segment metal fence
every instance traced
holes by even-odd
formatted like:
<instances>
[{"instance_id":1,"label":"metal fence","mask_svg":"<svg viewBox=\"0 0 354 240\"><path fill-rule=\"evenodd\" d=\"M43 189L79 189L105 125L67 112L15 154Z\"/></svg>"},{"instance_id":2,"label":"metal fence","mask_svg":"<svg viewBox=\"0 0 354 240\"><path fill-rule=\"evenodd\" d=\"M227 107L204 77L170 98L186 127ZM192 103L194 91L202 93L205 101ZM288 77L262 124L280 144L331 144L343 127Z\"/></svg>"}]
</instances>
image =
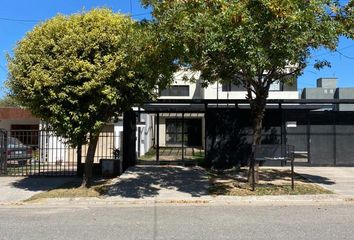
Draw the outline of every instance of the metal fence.
<instances>
[{"instance_id":1,"label":"metal fence","mask_svg":"<svg viewBox=\"0 0 354 240\"><path fill-rule=\"evenodd\" d=\"M0 176L72 176L77 174L79 169L85 161L88 145L81 146L81 153L78 153L78 148L71 147L64 139L55 135L54 132L45 130L12 130L10 131L0 130ZM114 158L114 149L119 148L119 142L118 137L114 135L114 132L102 132L98 142L94 159L94 164L99 164L100 159Z\"/></svg>"},{"instance_id":2,"label":"metal fence","mask_svg":"<svg viewBox=\"0 0 354 240\"><path fill-rule=\"evenodd\" d=\"M264 116L262 134L261 144L287 144L295 146L295 163L299 165L326 166L354 166L354 111L314 111L306 109L267 109ZM209 165L218 168L232 167L236 165L247 165L251 150L252 132L249 109L208 109L206 116L206 160Z\"/></svg>"}]
</instances>

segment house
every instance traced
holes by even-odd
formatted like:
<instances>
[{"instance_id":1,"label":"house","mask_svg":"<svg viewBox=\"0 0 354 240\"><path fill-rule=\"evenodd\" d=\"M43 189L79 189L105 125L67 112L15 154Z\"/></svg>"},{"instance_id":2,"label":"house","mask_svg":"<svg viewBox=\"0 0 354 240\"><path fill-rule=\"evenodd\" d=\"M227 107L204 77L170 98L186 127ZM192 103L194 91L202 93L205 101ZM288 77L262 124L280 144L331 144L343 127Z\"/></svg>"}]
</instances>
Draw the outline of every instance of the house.
<instances>
[{"instance_id":1,"label":"house","mask_svg":"<svg viewBox=\"0 0 354 240\"><path fill-rule=\"evenodd\" d=\"M301 97L303 99L329 99L333 100L338 99L354 99L354 88L347 88L349 87L343 88L337 87L338 79L336 78L320 78L318 79L317 80L317 87L315 88L304 88L302 92ZM336 105L335 105L333 110L342 111L354 111L354 105L352 104L338 104Z\"/></svg>"},{"instance_id":2,"label":"house","mask_svg":"<svg viewBox=\"0 0 354 240\"><path fill-rule=\"evenodd\" d=\"M200 73L196 73L189 71L178 71L175 75L173 84L168 88L160 91L160 100L169 99L173 99L178 100L182 99L187 100L196 100L200 99L211 100L230 100L245 99L247 92L242 86L237 86L233 84L228 84L214 83L203 89L200 83ZM160 146L180 146L182 142L182 134L181 113L179 114L161 113L159 121ZM189 113L184 115L185 128L183 129L185 134L185 143L187 147L204 147L205 132L201 129L205 129L205 121L204 114L198 113ZM297 84L289 85L288 85L277 82L271 85L268 99L298 99ZM192 83L185 81L193 79Z\"/></svg>"},{"instance_id":3,"label":"house","mask_svg":"<svg viewBox=\"0 0 354 240\"><path fill-rule=\"evenodd\" d=\"M63 171L70 172L76 171L77 163L77 149L68 145L65 139L57 136L52 131L48 130L48 126L38 118L32 115L30 111L19 107L8 107L4 108L0 108L0 135L1 149L6 149L8 153L7 159L9 164L17 165L17 161L9 161L9 159L19 159L24 158L30 160L27 166L23 166L33 173L39 172L39 166L47 172ZM121 142L119 133L121 131L119 123L107 123L102 132L99 139L95 156L95 162L98 163L101 158L113 158L113 149L119 148ZM5 148L4 144L6 135L9 138L18 140L10 140L16 143L11 145L7 140L8 144ZM88 146L84 145L82 148L82 153L83 159L86 155ZM20 152L23 145L30 150L25 153ZM27 174L22 169L18 169L18 175Z\"/></svg>"},{"instance_id":4,"label":"house","mask_svg":"<svg viewBox=\"0 0 354 240\"><path fill-rule=\"evenodd\" d=\"M156 158L160 160L170 160L172 155L178 159L190 159L197 151L209 162L218 162L223 161L231 165L238 161L247 161L252 134L249 111L249 104L245 99L246 93L245 89L237 85L217 83L210 85L206 88L201 87L199 73L185 71L176 73L174 83L167 89L159 90L160 97L156 103L146 104L142 113L153 116L150 127L153 133L153 145L158 151ZM336 88L336 79L323 78L318 81L318 86L315 90L307 88L299 95L296 82L292 85L287 85L276 82L271 86L263 124L262 137L262 144L290 144L295 146L297 161L305 164L318 165L354 165L354 151L350 145L354 140L354 125L353 121L354 117L354 95L349 88Z\"/></svg>"}]
</instances>

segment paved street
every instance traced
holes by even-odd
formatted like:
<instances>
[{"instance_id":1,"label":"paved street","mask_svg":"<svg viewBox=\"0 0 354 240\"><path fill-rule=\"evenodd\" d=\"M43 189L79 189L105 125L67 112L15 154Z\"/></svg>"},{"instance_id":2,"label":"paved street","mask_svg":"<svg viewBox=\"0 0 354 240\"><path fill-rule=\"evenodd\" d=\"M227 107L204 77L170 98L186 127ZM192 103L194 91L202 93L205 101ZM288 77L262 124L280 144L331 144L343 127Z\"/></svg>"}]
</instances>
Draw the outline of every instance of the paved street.
<instances>
[{"instance_id":1,"label":"paved street","mask_svg":"<svg viewBox=\"0 0 354 240\"><path fill-rule=\"evenodd\" d=\"M226 206L179 206L175 205L159 206L127 206L123 207L106 205L93 207L81 205L73 207L58 206L52 207L45 206L29 207L0 207L0 240L34 240L49 239L54 240L67 239L84 240L95 239L182 239L201 239L205 240L226 239L319 239L323 240L330 239L353 239L354 231L354 205L320 206Z\"/></svg>"}]
</instances>

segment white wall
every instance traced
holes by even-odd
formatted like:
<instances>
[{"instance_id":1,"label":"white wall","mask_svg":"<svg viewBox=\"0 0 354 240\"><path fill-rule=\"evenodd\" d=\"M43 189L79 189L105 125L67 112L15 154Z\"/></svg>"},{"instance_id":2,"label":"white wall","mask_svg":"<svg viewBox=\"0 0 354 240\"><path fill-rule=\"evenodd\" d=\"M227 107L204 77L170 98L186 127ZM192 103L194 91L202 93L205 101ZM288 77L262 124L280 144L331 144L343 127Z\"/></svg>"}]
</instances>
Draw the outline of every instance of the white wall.
<instances>
[{"instance_id":1,"label":"white wall","mask_svg":"<svg viewBox=\"0 0 354 240\"><path fill-rule=\"evenodd\" d=\"M75 157L76 158L75 150L68 148L70 147L66 144L64 139L60 137L54 136L53 132L49 132L43 131L39 137L39 159L41 162L45 162L53 164L60 164L68 161L73 162L74 162L74 160L69 158ZM46 128L46 124L41 123L39 129L41 130Z\"/></svg>"},{"instance_id":2,"label":"white wall","mask_svg":"<svg viewBox=\"0 0 354 240\"><path fill-rule=\"evenodd\" d=\"M207 99L245 99L248 92L244 91L232 91L226 92L222 91L222 84L218 84L217 83L209 85L207 88L204 89L204 98ZM271 91L270 90L268 99L297 99L299 98L298 91Z\"/></svg>"},{"instance_id":3,"label":"white wall","mask_svg":"<svg viewBox=\"0 0 354 240\"><path fill-rule=\"evenodd\" d=\"M161 96L158 98L163 99L199 99L203 98L203 89L201 88L199 78L200 78L200 74L199 72L185 71L178 71L178 72L174 74L174 82L170 85L189 85L189 96ZM196 79L198 81L192 82L183 80L186 78L190 80Z\"/></svg>"}]
</instances>

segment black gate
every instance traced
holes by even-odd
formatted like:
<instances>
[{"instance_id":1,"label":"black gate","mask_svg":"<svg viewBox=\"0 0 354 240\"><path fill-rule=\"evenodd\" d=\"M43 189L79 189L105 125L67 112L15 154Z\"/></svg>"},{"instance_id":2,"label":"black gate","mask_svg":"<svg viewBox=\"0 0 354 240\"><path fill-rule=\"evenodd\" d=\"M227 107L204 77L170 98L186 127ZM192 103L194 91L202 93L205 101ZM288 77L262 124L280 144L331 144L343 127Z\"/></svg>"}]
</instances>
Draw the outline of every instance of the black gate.
<instances>
[{"instance_id":1,"label":"black gate","mask_svg":"<svg viewBox=\"0 0 354 240\"><path fill-rule=\"evenodd\" d=\"M7 160L6 156L7 150L6 148L7 144L6 139L7 141L7 135L6 131L0 129L0 176L5 175L7 171L6 172L7 164Z\"/></svg>"},{"instance_id":2,"label":"black gate","mask_svg":"<svg viewBox=\"0 0 354 240\"><path fill-rule=\"evenodd\" d=\"M0 164L0 176L73 176L78 174L78 169L82 167L85 160L88 146L83 144L79 153L78 148L70 146L63 138L56 136L53 131L41 129L43 130L14 130L8 131L4 130L0 130L0 145L1 149ZM94 159L94 165L95 169L100 169L100 159L113 159L114 149L119 148L120 139L114 133L113 126L101 132L99 138Z\"/></svg>"},{"instance_id":3,"label":"black gate","mask_svg":"<svg viewBox=\"0 0 354 240\"><path fill-rule=\"evenodd\" d=\"M8 131L4 130L0 130L0 143L1 147L0 168L0 176L69 176L77 174L77 156L76 149L72 148L66 144L64 140L54 135L53 132L45 130L14 130Z\"/></svg>"}]
</instances>

